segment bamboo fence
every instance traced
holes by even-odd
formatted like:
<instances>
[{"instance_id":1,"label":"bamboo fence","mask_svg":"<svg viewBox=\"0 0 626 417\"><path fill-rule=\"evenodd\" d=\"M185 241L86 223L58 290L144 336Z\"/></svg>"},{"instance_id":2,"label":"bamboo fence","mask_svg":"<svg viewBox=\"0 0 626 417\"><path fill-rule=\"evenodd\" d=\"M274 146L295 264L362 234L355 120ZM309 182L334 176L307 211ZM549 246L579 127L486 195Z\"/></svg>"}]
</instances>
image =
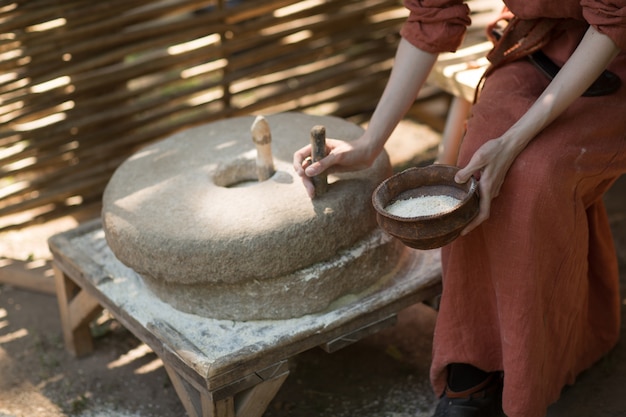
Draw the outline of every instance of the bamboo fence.
<instances>
[{"instance_id":1,"label":"bamboo fence","mask_svg":"<svg viewBox=\"0 0 626 417\"><path fill-rule=\"evenodd\" d=\"M116 167L140 147L189 126L240 115L295 111L357 118L373 109L390 71L399 28L407 13L399 0L241 0L237 1L213 0L0 0L0 230L21 227L71 213L91 204L99 204L103 189Z\"/></svg>"},{"instance_id":2,"label":"bamboo fence","mask_svg":"<svg viewBox=\"0 0 626 417\"><path fill-rule=\"evenodd\" d=\"M233 116L293 111L342 117L357 123L368 120L389 76L401 26L409 13L399 0L0 0L0 231L23 227L99 205L104 188L116 167L140 147L191 126ZM474 24L482 37L485 20L499 0L471 0Z\"/></svg>"}]
</instances>

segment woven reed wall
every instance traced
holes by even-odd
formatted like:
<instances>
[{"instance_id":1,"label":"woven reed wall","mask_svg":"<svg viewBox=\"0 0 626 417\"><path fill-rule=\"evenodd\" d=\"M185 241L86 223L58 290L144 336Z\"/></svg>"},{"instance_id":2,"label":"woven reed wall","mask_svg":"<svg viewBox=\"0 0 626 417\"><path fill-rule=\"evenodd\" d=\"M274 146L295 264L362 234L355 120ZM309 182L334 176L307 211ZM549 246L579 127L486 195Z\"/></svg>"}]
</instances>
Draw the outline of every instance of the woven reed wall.
<instances>
[{"instance_id":1,"label":"woven reed wall","mask_svg":"<svg viewBox=\"0 0 626 417\"><path fill-rule=\"evenodd\" d=\"M267 114L280 111L301 111L316 114L332 114L359 122L373 109L388 77L400 26L407 15L399 0L241 0L237 1L161 0L1 0L0 6L0 231L50 219L100 202L102 191L115 168L140 146L195 124L246 114Z\"/></svg>"}]
</instances>

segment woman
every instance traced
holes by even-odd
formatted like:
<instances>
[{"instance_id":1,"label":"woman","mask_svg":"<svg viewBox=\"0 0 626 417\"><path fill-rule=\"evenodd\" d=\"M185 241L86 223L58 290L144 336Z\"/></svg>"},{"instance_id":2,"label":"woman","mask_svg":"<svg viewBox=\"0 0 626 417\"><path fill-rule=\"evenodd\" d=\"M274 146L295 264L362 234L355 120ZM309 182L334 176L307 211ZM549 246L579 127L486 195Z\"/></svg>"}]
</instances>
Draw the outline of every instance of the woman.
<instances>
[{"instance_id":1,"label":"woman","mask_svg":"<svg viewBox=\"0 0 626 417\"><path fill-rule=\"evenodd\" d=\"M607 67L622 80L626 77L626 0L506 0L507 7L516 17L492 54L495 64L487 75L470 118L459 155L457 182L465 182L473 175L479 178L480 213L456 241L442 249L443 293L433 342L432 385L441 398L434 416L497 416L520 417L543 417L549 404L557 400L563 387L615 346L619 336L620 308L617 261L601 196L626 169L626 88L595 91L596 96L582 96ZM405 0L410 15L402 30L394 69L365 133L356 141L327 140L329 155L317 163L302 165L311 152L308 146L294 153L294 166L310 195L314 195L310 177L325 171L357 170L369 166L416 97L439 53L457 49L469 22L469 8L460 0ZM527 56L538 49L562 69L551 80Z\"/></svg>"}]
</instances>

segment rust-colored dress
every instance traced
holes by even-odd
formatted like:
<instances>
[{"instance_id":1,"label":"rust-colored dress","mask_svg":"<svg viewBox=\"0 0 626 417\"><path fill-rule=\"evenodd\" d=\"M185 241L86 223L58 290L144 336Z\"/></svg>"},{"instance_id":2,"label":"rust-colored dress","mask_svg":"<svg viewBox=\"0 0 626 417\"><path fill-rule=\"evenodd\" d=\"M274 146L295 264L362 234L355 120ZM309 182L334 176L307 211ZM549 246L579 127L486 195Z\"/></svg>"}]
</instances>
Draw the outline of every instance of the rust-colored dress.
<instances>
[{"instance_id":1,"label":"rust-colored dress","mask_svg":"<svg viewBox=\"0 0 626 417\"><path fill-rule=\"evenodd\" d=\"M446 366L450 363L468 363L487 371L504 370L503 408L508 417L543 417L549 404L557 400L563 387L614 347L619 337L620 304L617 260L602 197L614 180L626 171L626 53L622 52L608 67L624 80L621 89L612 95L579 98L562 115L530 142L513 164L498 197L493 200L490 218L475 230L443 249L443 297L435 331L431 377L436 394L442 393L446 383ZM527 61L517 61L497 69L488 77L468 123L467 133L461 146L459 165L464 166L481 144L502 134L528 109L549 83L548 79ZM563 19L544 51L558 63L564 62L577 45L589 24L610 37L622 50L626 50L626 0L507 0L506 5L520 18L550 17ZM468 7L459 0L405 0L410 15L402 30L402 36L417 47L432 52L450 51L458 47L468 21Z\"/></svg>"}]
</instances>

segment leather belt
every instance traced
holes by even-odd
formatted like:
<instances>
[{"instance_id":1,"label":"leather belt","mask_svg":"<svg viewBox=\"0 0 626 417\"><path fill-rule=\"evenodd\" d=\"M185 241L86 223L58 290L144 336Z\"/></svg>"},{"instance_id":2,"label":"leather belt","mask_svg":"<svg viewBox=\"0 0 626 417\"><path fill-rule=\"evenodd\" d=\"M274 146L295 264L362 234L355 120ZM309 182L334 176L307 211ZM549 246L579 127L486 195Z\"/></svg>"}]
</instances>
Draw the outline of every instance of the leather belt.
<instances>
[{"instance_id":1,"label":"leather belt","mask_svg":"<svg viewBox=\"0 0 626 417\"><path fill-rule=\"evenodd\" d=\"M613 93L619 89L621 85L621 80L619 76L608 70L604 70L601 74L587 90L581 95L587 97L594 97L607 95ZM561 68L556 64L546 55L541 51L537 51L527 56L527 59L533 64L545 75L551 80L554 78Z\"/></svg>"},{"instance_id":2,"label":"leather belt","mask_svg":"<svg viewBox=\"0 0 626 417\"><path fill-rule=\"evenodd\" d=\"M604 70L594 82L582 95L585 97L594 97L607 95L616 92L621 86L621 80L618 75L608 70ZM555 63L544 53L540 49L525 56L526 60L527 59L547 77L551 81L557 74L561 68ZM502 30L495 25L491 30L491 34L496 41L500 40L503 35Z\"/></svg>"}]
</instances>

